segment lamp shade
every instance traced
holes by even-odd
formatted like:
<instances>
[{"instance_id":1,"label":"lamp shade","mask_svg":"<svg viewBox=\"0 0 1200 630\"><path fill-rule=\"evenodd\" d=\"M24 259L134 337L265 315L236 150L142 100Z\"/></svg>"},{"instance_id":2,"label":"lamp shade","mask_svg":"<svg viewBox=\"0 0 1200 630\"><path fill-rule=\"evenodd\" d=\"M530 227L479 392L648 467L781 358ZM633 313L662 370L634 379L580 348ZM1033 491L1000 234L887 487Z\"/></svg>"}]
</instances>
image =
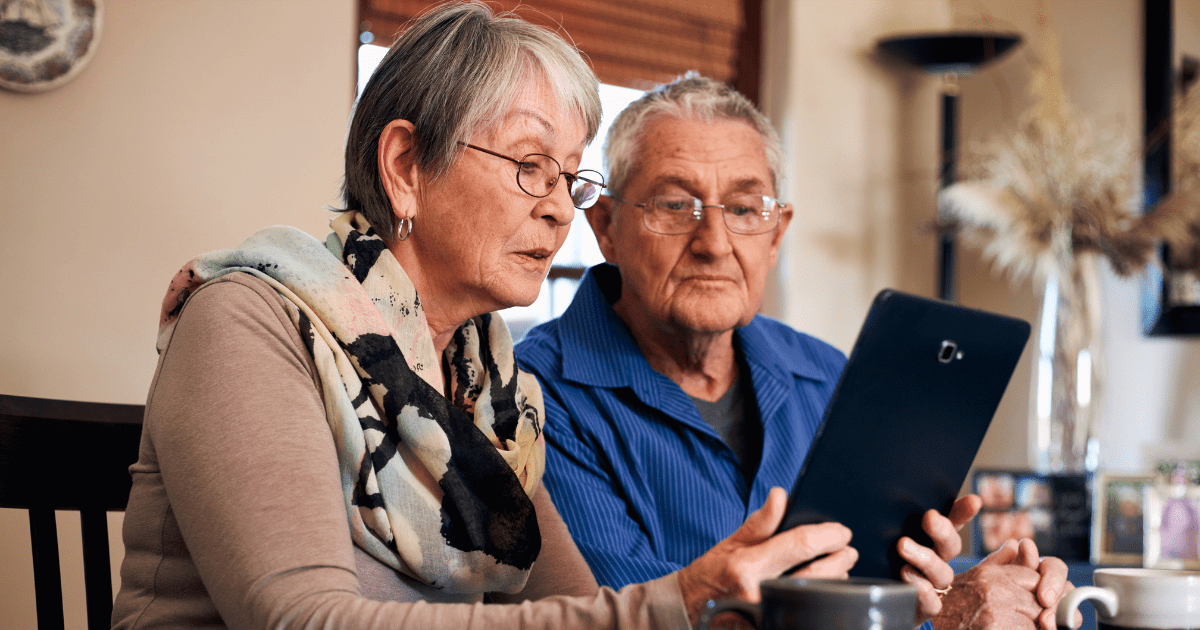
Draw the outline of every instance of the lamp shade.
<instances>
[{"instance_id":1,"label":"lamp shade","mask_svg":"<svg viewBox=\"0 0 1200 630\"><path fill-rule=\"evenodd\" d=\"M881 39L878 43L879 48L891 55L930 74L943 74L948 73L967 74L1004 55L1021 41L1020 34L1004 32L954 32L905 35Z\"/></svg>"}]
</instances>

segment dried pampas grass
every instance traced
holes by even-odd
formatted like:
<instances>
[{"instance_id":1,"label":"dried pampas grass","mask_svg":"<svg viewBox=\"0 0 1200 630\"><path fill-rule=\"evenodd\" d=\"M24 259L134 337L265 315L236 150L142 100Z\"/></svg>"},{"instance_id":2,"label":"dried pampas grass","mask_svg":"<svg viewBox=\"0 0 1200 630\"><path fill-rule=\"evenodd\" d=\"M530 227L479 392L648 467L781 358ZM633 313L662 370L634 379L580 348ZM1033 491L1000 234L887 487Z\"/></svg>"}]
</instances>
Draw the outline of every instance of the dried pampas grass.
<instances>
[{"instance_id":1,"label":"dried pampas grass","mask_svg":"<svg viewBox=\"0 0 1200 630\"><path fill-rule=\"evenodd\" d=\"M1016 283L1031 275L1040 280L1071 273L1076 257L1088 253L1104 257L1118 275L1131 275L1155 260L1156 246L1161 240L1172 244L1172 251L1197 253L1200 231L1200 105L1180 108L1177 136L1180 155L1177 190L1151 213L1139 214L1140 195L1136 176L1140 171L1141 155L1128 140L1109 130L1099 130L1070 106L1063 88L1057 50L1049 50L1045 62L1034 70L1031 82L1033 104L1021 115L1014 131L979 145L967 156L964 182L948 186L938 195L941 227L957 230L964 240L977 245L994 264ZM1200 257L1192 256L1191 263L1200 262Z\"/></svg>"}]
</instances>

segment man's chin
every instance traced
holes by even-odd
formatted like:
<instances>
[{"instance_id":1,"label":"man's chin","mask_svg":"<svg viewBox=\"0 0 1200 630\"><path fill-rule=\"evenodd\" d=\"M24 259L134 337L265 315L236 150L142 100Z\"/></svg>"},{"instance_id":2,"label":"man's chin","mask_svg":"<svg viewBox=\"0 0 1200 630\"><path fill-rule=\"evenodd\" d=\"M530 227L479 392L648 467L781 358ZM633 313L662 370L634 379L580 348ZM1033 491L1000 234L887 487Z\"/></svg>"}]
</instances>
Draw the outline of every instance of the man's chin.
<instances>
[{"instance_id":1,"label":"man's chin","mask_svg":"<svg viewBox=\"0 0 1200 630\"><path fill-rule=\"evenodd\" d=\"M751 321L756 311L750 307L745 295L731 291L689 291L677 294L671 304L671 319L676 325L693 332L703 334L720 334L744 326Z\"/></svg>"},{"instance_id":2,"label":"man's chin","mask_svg":"<svg viewBox=\"0 0 1200 630\"><path fill-rule=\"evenodd\" d=\"M722 311L714 308L704 312L695 312L694 310L686 312L676 312L672 320L675 325L692 333L706 335L715 335L727 332L746 325L754 317L741 317L733 315L731 311Z\"/></svg>"}]
</instances>

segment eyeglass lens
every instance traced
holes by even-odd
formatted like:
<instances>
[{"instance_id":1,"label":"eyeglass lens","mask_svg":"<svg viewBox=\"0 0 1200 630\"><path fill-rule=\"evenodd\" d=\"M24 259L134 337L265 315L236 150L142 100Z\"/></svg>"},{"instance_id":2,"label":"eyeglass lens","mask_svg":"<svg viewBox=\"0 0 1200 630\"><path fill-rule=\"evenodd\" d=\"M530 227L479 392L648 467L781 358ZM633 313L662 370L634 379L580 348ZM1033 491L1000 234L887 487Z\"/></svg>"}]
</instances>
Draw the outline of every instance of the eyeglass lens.
<instances>
[{"instance_id":1,"label":"eyeglass lens","mask_svg":"<svg viewBox=\"0 0 1200 630\"><path fill-rule=\"evenodd\" d=\"M570 195L575 206L580 209L587 209L595 204L601 193L603 178L601 174L591 169L577 172L571 182Z\"/></svg>"},{"instance_id":2,"label":"eyeglass lens","mask_svg":"<svg viewBox=\"0 0 1200 630\"><path fill-rule=\"evenodd\" d=\"M518 183L522 190L535 197L545 197L551 193L561 173L561 166L554 158L541 154L531 154L524 157L518 164ZM570 195L575 208L584 209L593 206L600 195L603 179L600 173L590 170L585 170L567 177L570 185Z\"/></svg>"},{"instance_id":3,"label":"eyeglass lens","mask_svg":"<svg viewBox=\"0 0 1200 630\"><path fill-rule=\"evenodd\" d=\"M518 164L518 182L522 189L529 194L538 197L548 196L557 182L560 170L559 165L555 159L545 155L531 154L525 156Z\"/></svg>"},{"instance_id":4,"label":"eyeglass lens","mask_svg":"<svg viewBox=\"0 0 1200 630\"><path fill-rule=\"evenodd\" d=\"M647 201L644 208L643 217L646 228L654 232L670 235L686 234L695 230L703 218L703 206L700 200L689 196L655 196ZM751 194L740 194L725 199L721 205L724 222L730 231L740 234L754 235L773 231L779 222L778 202L770 196Z\"/></svg>"}]
</instances>

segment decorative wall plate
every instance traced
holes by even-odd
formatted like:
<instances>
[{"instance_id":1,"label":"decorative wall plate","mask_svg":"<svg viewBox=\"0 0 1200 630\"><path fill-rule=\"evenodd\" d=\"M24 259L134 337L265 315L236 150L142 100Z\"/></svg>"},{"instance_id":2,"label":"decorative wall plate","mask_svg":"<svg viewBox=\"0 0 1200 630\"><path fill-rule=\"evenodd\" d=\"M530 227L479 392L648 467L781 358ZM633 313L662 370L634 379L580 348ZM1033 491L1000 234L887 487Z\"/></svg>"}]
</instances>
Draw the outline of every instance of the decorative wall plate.
<instances>
[{"instance_id":1,"label":"decorative wall plate","mask_svg":"<svg viewBox=\"0 0 1200 630\"><path fill-rule=\"evenodd\" d=\"M0 87L21 92L40 92L58 87L70 80L85 66L95 52L101 31L102 0L0 0Z\"/></svg>"}]
</instances>

